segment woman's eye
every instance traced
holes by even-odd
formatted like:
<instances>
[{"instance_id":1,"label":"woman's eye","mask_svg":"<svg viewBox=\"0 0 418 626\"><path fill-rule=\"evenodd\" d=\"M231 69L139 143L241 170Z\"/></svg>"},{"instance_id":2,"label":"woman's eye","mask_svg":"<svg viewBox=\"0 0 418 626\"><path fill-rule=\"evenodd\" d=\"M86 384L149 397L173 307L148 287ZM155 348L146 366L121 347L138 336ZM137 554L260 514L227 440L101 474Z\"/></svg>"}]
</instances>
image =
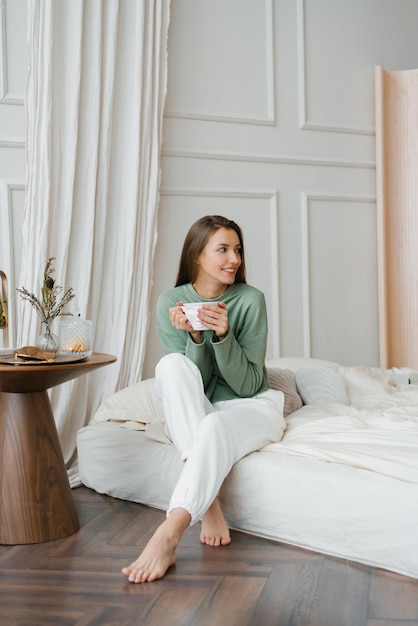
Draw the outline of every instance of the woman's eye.
<instances>
[{"instance_id":1,"label":"woman's eye","mask_svg":"<svg viewBox=\"0 0 418 626\"><path fill-rule=\"evenodd\" d=\"M223 253L227 252L227 248L225 247L220 247L218 250L218 251ZM235 251L235 253L241 256L241 252L242 252L241 248L237 248Z\"/></svg>"}]
</instances>

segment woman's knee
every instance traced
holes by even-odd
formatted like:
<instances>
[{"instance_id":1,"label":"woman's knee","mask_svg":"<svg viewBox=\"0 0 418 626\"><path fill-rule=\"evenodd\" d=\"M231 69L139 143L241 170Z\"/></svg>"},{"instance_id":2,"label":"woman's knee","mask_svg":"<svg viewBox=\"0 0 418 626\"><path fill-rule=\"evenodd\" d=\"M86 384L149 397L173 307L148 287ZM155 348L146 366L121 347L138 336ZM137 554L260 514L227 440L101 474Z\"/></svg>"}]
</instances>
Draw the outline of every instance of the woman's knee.
<instances>
[{"instance_id":1,"label":"woman's knee","mask_svg":"<svg viewBox=\"0 0 418 626\"><path fill-rule=\"evenodd\" d=\"M182 388L194 387L195 385L203 391L203 383L200 371L196 365L187 357L180 353L169 353L161 358L156 366L155 373L155 385L158 395L161 395L162 387L165 387L167 382L172 387L173 385Z\"/></svg>"},{"instance_id":2,"label":"woman's knee","mask_svg":"<svg viewBox=\"0 0 418 626\"><path fill-rule=\"evenodd\" d=\"M169 353L160 359L156 367L156 376L167 373L178 376L182 376L186 377L191 375L199 380L201 379L200 370L194 362L183 354L179 353Z\"/></svg>"},{"instance_id":3,"label":"woman's knee","mask_svg":"<svg viewBox=\"0 0 418 626\"><path fill-rule=\"evenodd\" d=\"M177 371L180 367L189 367L187 362L191 363L190 359L189 359L184 355L180 353L169 353L161 358L157 364L155 370L156 376L160 376L160 375L173 370Z\"/></svg>"}]
</instances>

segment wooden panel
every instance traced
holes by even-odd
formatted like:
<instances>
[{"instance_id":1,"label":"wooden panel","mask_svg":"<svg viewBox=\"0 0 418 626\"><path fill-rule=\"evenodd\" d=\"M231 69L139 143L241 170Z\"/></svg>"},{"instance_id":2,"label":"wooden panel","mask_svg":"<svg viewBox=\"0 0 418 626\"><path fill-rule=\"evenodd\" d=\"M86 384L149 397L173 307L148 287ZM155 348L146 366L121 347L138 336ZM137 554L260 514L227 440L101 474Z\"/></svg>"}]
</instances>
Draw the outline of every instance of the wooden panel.
<instances>
[{"instance_id":1,"label":"wooden panel","mask_svg":"<svg viewBox=\"0 0 418 626\"><path fill-rule=\"evenodd\" d=\"M381 367L418 367L418 198L417 179L418 157L418 70L398 71L386 71L379 66L376 70L377 165L378 217L379 261L379 300Z\"/></svg>"}]
</instances>

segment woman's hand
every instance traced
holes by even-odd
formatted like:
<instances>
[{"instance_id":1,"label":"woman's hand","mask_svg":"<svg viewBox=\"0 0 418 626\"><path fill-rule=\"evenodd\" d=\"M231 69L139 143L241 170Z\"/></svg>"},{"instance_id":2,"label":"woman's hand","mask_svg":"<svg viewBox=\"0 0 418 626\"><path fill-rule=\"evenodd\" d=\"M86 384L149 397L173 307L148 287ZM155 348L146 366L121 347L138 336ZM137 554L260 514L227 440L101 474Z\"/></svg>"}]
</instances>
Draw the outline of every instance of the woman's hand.
<instances>
[{"instance_id":1,"label":"woman's hand","mask_svg":"<svg viewBox=\"0 0 418 626\"><path fill-rule=\"evenodd\" d=\"M202 304L202 308L199 309L198 313L198 317L203 324L209 329L213 331L219 340L222 340L227 334L229 329L228 314L226 306L222 301L216 304Z\"/></svg>"},{"instance_id":2,"label":"woman's hand","mask_svg":"<svg viewBox=\"0 0 418 626\"><path fill-rule=\"evenodd\" d=\"M175 307L169 308L169 316L173 327L177 329L189 332L192 338L195 343L202 343L202 331L197 331L193 329L181 307L182 307L185 302L181 301L177 302Z\"/></svg>"},{"instance_id":3,"label":"woman's hand","mask_svg":"<svg viewBox=\"0 0 418 626\"><path fill-rule=\"evenodd\" d=\"M229 329L228 314L226 306L222 301L216 304L210 304L202 303L202 307L198 311L197 315L202 324L214 332L218 339L221 340L227 335ZM169 316L173 327L179 330L189 332L194 342L197 343L202 343L202 331L197 331L193 329L181 307L185 304L180 300L175 307L169 308Z\"/></svg>"}]
</instances>

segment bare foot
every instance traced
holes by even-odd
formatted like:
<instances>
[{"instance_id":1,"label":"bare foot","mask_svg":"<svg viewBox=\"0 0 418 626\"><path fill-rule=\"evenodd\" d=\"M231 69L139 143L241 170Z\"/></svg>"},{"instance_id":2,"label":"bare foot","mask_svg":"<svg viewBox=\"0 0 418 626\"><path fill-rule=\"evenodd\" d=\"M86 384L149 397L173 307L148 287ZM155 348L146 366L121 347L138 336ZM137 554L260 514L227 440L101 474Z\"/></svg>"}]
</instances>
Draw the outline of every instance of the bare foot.
<instances>
[{"instance_id":1,"label":"bare foot","mask_svg":"<svg viewBox=\"0 0 418 626\"><path fill-rule=\"evenodd\" d=\"M201 543L211 546L216 547L223 545L227 545L231 543L230 533L222 512L220 499L217 496L211 506L203 517L202 522L200 538Z\"/></svg>"},{"instance_id":2,"label":"bare foot","mask_svg":"<svg viewBox=\"0 0 418 626\"><path fill-rule=\"evenodd\" d=\"M190 521L190 515L183 509L175 509L163 523L159 527L149 541L141 554L132 564L127 567L122 568L121 573L127 577L129 581L134 583L151 582L163 577L167 571L176 561L176 556L175 552L180 540Z\"/></svg>"}]
</instances>

